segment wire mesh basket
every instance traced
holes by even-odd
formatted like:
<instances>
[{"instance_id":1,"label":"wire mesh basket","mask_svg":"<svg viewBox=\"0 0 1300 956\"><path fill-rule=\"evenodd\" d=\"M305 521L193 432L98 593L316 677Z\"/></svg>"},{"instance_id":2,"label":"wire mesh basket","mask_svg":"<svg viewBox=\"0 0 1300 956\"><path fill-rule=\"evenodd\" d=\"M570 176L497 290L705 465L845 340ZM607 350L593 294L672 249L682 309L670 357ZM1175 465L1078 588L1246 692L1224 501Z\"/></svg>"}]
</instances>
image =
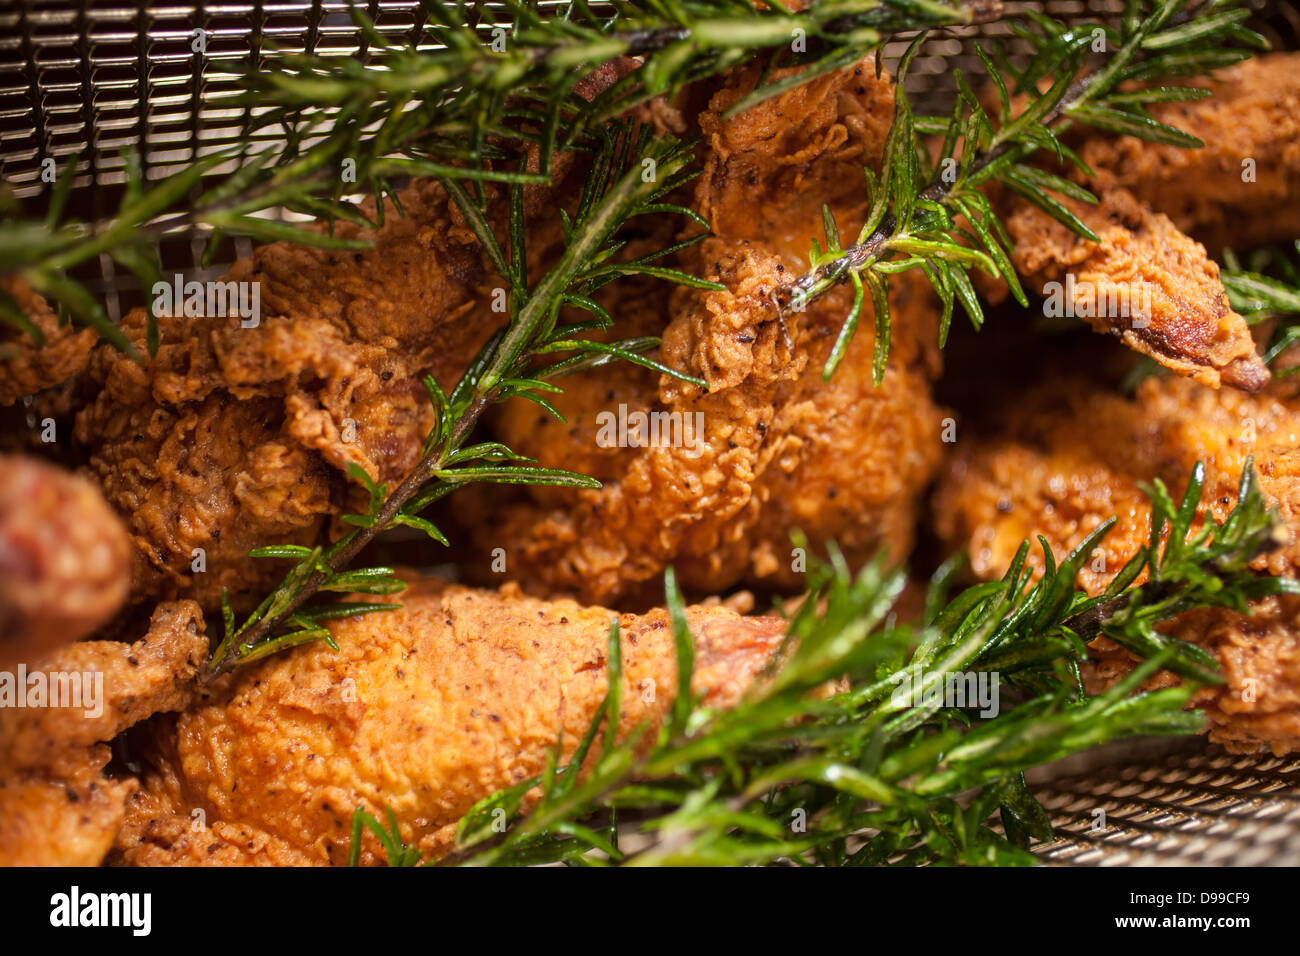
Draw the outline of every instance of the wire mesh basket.
<instances>
[{"instance_id":1,"label":"wire mesh basket","mask_svg":"<svg viewBox=\"0 0 1300 956\"><path fill-rule=\"evenodd\" d=\"M5 0L0 7L0 175L16 197L39 212L46 193L40 174L51 159L61 170L73 155L81 159L69 209L82 219L101 218L116 208L126 180L124 152L134 150L147 181L164 178L209 153L249 139L250 112L222 101L237 91L236 68L261 66L276 51L368 59L367 39L353 23L346 0L260 0L226 3L150 3L145 0ZM1031 775L1031 783L1053 818L1058 838L1038 851L1044 863L1056 865L1300 865L1300 757L1233 756L1199 741L1156 741L1107 748ZM947 110L954 68L978 73L979 62L968 41L971 36L1001 37L1015 56L1015 40L1006 24L996 23L931 37L908 75L909 91L923 111ZM361 5L382 36L429 50L438 47L418 0L362 0ZM134 278L105 255L78 277L101 298L114 321L141 298ZM1294 48L1300 35L1300 15L1291 3L1256 0L1256 27L1279 48ZM1008 3L1008 7L1034 7L1062 20L1114 18L1124 6L1122 0L1048 0L1044 3ZM164 235L161 248L163 268L199 274L203 241L183 230ZM501 3L482 3L480 28L486 35L503 12ZM253 144L277 138L273 127L251 133ZM885 51L887 62L900 54L904 44L894 42ZM237 240L233 252L248 254L248 240ZM560 0L540 0L541 9L560 7ZM222 177L230 167L216 166L208 175Z\"/></svg>"}]
</instances>

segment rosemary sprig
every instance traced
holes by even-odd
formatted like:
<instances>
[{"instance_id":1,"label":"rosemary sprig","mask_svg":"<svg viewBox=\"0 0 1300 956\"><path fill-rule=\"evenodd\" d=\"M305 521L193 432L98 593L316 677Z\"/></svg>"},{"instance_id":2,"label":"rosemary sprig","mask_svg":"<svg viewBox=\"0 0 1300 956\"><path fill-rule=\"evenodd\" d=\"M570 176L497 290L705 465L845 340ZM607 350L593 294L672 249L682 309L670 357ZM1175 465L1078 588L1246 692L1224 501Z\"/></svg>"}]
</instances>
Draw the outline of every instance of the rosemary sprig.
<instances>
[{"instance_id":1,"label":"rosemary sprig","mask_svg":"<svg viewBox=\"0 0 1300 956\"><path fill-rule=\"evenodd\" d=\"M920 267L942 300L940 345L945 343L956 301L978 329L984 318L969 275L973 268L1003 279L1022 307L1028 303L1007 251L1012 244L981 188L996 181L1088 240L1098 237L1053 194L1092 204L1097 198L1067 178L1026 162L1042 150L1092 176L1083 161L1061 141L1061 133L1078 124L1159 143L1196 149L1204 143L1150 117L1146 104L1208 97L1206 89L1159 86L1121 92L1124 83L1148 84L1237 62L1267 42L1241 25L1250 12L1228 0L1200 4L1191 16L1183 12L1190 0L1161 0L1148 9L1138 0L1128 0L1120 30L1086 24L1067 28L1037 13L1011 23L1016 34L1033 45L1035 53L1024 69L1013 68L996 48L991 54L976 46L998 96L997 122L988 115L961 71L955 71L958 95L950 117L914 116L902 84L925 35L918 36L899 62L895 112L880 176L865 168L869 214L855 241L843 248L830 211L825 209L825 249L814 242L808 271L779 292L781 302L796 311L834 285L847 280L854 285L855 299L823 370L828 379L844 355L857 326L866 290L870 292L876 318L875 379L882 380L889 349L888 275ZM1098 69L1088 73L1088 57L1101 45L1110 52ZM941 134L943 144L933 162L925 137ZM1024 96L1024 108L1012 116L1012 97ZM1040 80L1051 79L1047 91L1039 91Z\"/></svg>"},{"instance_id":2,"label":"rosemary sprig","mask_svg":"<svg viewBox=\"0 0 1300 956\"><path fill-rule=\"evenodd\" d=\"M1238 506L1221 525L1199 510L1203 471L1198 467L1177 503L1159 482L1150 487L1153 536L1105 594L1091 598L1074 585L1077 572L1111 525L1098 528L1058 565L1044 540L1045 573L1035 582L1026 541L1003 578L945 597L958 563L949 561L934 577L924 619L915 627L897 624L888 616L905 578L876 561L854 576L838 553L809 571L810 596L791 619L784 663L743 703L731 711L710 711L683 692L650 748L644 727L617 742L621 644L615 627L609 640L609 692L567 765L559 766L560 740L543 774L481 800L459 823L459 847L437 865L521 864L560 861L576 865L819 863L829 865L949 863L1029 864L1029 841L1050 839L1048 818L1024 786L1023 770L1128 734L1192 734L1203 727L1200 715L1183 710L1199 682L1218 679L1201 649L1156 633L1153 626L1195 606L1245 607L1246 601L1270 593L1300 593L1296 580L1254 576L1246 567L1249 559L1278 546L1279 520L1268 509L1249 463L1243 473ZM1114 688L1090 698L1078 671L1087 641L1104 633L1147 659ZM998 677L1016 698L1015 706L983 719L937 695L913 693L919 674L929 683ZM665 584L677 642L680 685L688 689L692 660L680 593L670 571ZM619 847L620 819L658 835L657 843L639 851ZM1184 674L1185 686L1135 693L1160 667ZM844 674L851 680L849 690L820 701L809 692ZM413 862L395 826L388 833L390 858ZM526 815L519 813L524 795L537 788L542 796ZM1003 834L990 823L999 812Z\"/></svg>"},{"instance_id":3,"label":"rosemary sprig","mask_svg":"<svg viewBox=\"0 0 1300 956\"><path fill-rule=\"evenodd\" d=\"M321 619L391 608L380 604L329 604L305 607L320 592L394 593L405 586L383 567L348 570L360 551L384 529L400 524L417 529L445 546L448 539L420 513L453 490L473 482L600 487L598 481L570 471L540 467L497 441L466 445L480 417L489 406L515 397L533 401L561 422L565 421L545 395L560 391L550 380L617 359L636 363L704 387L704 383L639 354L659 342L645 336L612 344L587 338L585 333L610 329L612 321L589 296L621 275L642 274L713 288L720 286L639 262L612 266L609 259L619 249L618 229L634 217L667 209L691 216L689 211L663 202L664 196L698 174L689 169L693 144L651 136L647 128L618 123L607 128L574 217L564 221L569 242L553 267L532 287L526 271L523 183L510 185L509 243L503 249L488 221L485 201L476 201L453 179L444 183L508 283L508 323L490 338L449 394L429 375L423 381L437 413L436 424L424 440L422 459L394 490L376 482L354 465L349 474L368 488L367 512L342 518L355 529L328 547L280 546L253 550L252 557L290 559L295 562L278 587L239 625L223 597L224 634L203 675L207 680L278 651L316 640L330 640ZM593 319L559 325L561 310L566 304L591 311Z\"/></svg>"},{"instance_id":4,"label":"rosemary sprig","mask_svg":"<svg viewBox=\"0 0 1300 956\"><path fill-rule=\"evenodd\" d=\"M131 356L137 352L71 270L105 253L134 275L145 290L162 281L157 241L166 234L193 228L209 240L203 261L214 262L224 239L235 235L345 249L369 244L332 235L335 221L382 225L385 196L400 209L395 183L412 176L437 177L469 186L480 199L483 183L547 183L555 149L598 149L603 124L640 102L725 70L763 51L778 49L781 64L807 67L796 80L769 83L738 108L745 108L796 83L855 61L898 32L987 21L1001 16L1001 0L972 0L964 5L930 0L818 0L794 13L778 1L757 8L747 0L620 0L609 13L596 14L585 0L572 0L548 15L524 0L506 0L503 25L483 19L480 5L432 0L422 5L426 32L443 45L438 50L391 42L356 5L350 11L373 56L367 64L350 57L279 53L267 43L233 74L244 91L219 104L245 110L245 142L205 154L184 170L148 188L137 154L125 153L126 193L115 217L91 224L62 217L79 166L74 156L56 178L45 217L27 220L7 208L0 231L0 275L19 274L68 314ZM583 78L625 55L641 57L641 65L588 101L575 91ZM330 232L308 232L258 214L279 207L330 222ZM0 321L39 338L39 333L8 295L0 295ZM349 201L361 193L375 196L375 219L370 221ZM253 134L268 129L280 131L279 143L254 151ZM154 355L158 341L156 318L151 312L146 347ZM541 160L535 172L517 161L534 146ZM204 179L223 165L232 170L212 185Z\"/></svg>"},{"instance_id":5,"label":"rosemary sprig","mask_svg":"<svg viewBox=\"0 0 1300 956\"><path fill-rule=\"evenodd\" d=\"M1269 320L1276 320L1262 355L1264 362L1270 365L1300 340L1300 239L1294 243L1295 262L1281 250L1268 249L1258 250L1250 257L1249 265L1244 267L1230 249L1224 252L1225 268L1219 275L1233 308L1240 313L1253 325ZM1282 368L1274 368L1275 378L1285 378L1300 371L1300 363Z\"/></svg>"}]
</instances>

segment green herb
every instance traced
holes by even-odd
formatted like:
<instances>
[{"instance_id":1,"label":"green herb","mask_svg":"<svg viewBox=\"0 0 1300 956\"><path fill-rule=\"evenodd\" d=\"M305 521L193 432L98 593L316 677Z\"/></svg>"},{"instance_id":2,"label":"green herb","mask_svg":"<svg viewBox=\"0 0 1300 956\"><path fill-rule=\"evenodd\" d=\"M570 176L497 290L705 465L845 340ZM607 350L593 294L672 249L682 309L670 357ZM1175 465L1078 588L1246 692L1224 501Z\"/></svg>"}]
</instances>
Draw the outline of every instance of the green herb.
<instances>
[{"instance_id":1,"label":"green herb","mask_svg":"<svg viewBox=\"0 0 1300 956\"><path fill-rule=\"evenodd\" d=\"M472 482L599 487L596 480L566 470L542 468L498 442L466 444L480 417L490 405L513 398L529 399L561 421L565 420L545 396L560 390L550 380L615 360L634 362L704 387L704 383L639 354L659 341L644 337L611 344L586 338L587 331L608 329L612 322L589 296L619 275L642 273L676 280L677 272L625 264L614 270L607 261L620 244L617 231L634 217L668 209L688 215L688 211L662 202L665 195L697 174L687 170L692 146L620 124L608 126L568 233L571 240L551 269L534 285L529 285L524 256L523 185L510 185L510 245L503 250L487 220L486 206L450 179L444 182L510 286L507 324L490 338L449 394L429 375L423 380L437 414L436 424L424 440L422 459L395 489L376 483L356 465L348 473L368 488L367 512L342 517L355 529L328 547L277 546L253 550L252 557L294 560L282 581L240 625L223 594L224 634L203 675L207 680L278 651L317 640L331 641L320 619L390 609L388 604L306 604L321 592L393 593L405 587L386 567L348 570L359 552L385 528L402 525L418 529L445 546L448 539L420 513L444 495ZM589 309L595 318L570 324L558 323L564 305ZM653 163L654 176L645 176L646 162Z\"/></svg>"},{"instance_id":2,"label":"green herb","mask_svg":"<svg viewBox=\"0 0 1300 956\"><path fill-rule=\"evenodd\" d=\"M500 24L485 20L480 5L438 0L421 4L425 31L443 45L438 50L391 42L355 4L349 9L373 59L282 53L264 41L253 62L238 65L231 76L244 90L214 106L244 110L243 142L208 153L181 172L147 187L138 156L125 154L126 196L115 217L91 224L61 217L79 165L75 156L58 175L45 218L28 221L5 209L0 240L0 275L19 274L62 309L131 356L136 351L70 270L105 253L135 275L146 291L162 280L157 241L166 234L194 228L209 241L204 262L214 262L222 242L232 235L342 249L365 247L369 240L335 237L335 220L380 226L387 196L400 210L395 183L415 175L456 181L481 199L483 184L547 183L555 149L599 149L606 123L636 104L730 68L766 50L781 50L781 63L809 68L794 83L855 61L898 32L987 21L1002 14L999 0L958 5L928 0L815 0L806 10L789 13L779 1L757 9L747 0L619 0L612 13L595 14L586 0L572 0L550 16L521 0L505 0ZM621 57L641 57L641 65L588 102L574 90L580 80ZM310 232L257 214L279 207L329 222L327 232ZM38 338L40 334L6 295L0 298L0 320ZM377 198L373 223L349 201L359 192ZM253 149L254 134L270 129L280 133L276 146ZM791 85L789 81L765 85L742 108ZM150 355L158 348L157 317L150 313L147 337ZM520 161L534 146L541 163L534 173ZM226 168L230 170L213 185L206 177Z\"/></svg>"},{"instance_id":3,"label":"green herb","mask_svg":"<svg viewBox=\"0 0 1300 956\"><path fill-rule=\"evenodd\" d=\"M1269 320L1276 320L1263 355L1264 362L1271 365L1300 340L1300 240L1294 244L1295 262L1281 250L1269 249L1257 250L1251 257L1248 266L1244 267L1230 249L1224 252L1225 268L1219 275L1233 308L1240 313L1253 325ZM1300 371L1300 363L1282 368L1273 367L1275 378L1285 378Z\"/></svg>"},{"instance_id":4,"label":"green herb","mask_svg":"<svg viewBox=\"0 0 1300 956\"><path fill-rule=\"evenodd\" d=\"M1107 741L1137 734L1190 734L1203 728L1201 715L1183 709L1202 680L1218 680L1199 648L1158 635L1153 626L1195 606L1240 608L1263 594L1300 593L1300 582L1251 574L1247 561L1279 546L1280 520L1270 512L1248 463L1233 512L1221 525L1199 511L1203 472L1199 465L1177 503L1158 481L1148 490L1152 503L1152 538L1104 594L1092 598L1074 585L1078 570L1111 527L1104 524L1058 564L1041 538L1046 570L1035 582L1025 542L1004 577L947 597L948 585L961 565L953 560L936 572L923 621L911 627L889 617L905 577L876 561L854 575L837 552L809 572L810 597L791 618L781 665L734 710L709 710L682 693L651 747L645 747L645 726L615 742L621 683L618 633L610 633L608 694L567 764L559 765L563 740L557 741L544 774L482 799L459 823L457 849L435 865L513 865L560 861L573 865L924 864L1017 865L1031 863L1030 842L1051 839L1047 816L1025 787L1022 771ZM985 719L908 688L919 673L925 682L998 676L1016 705ZM1096 697L1085 694L1079 668L1088 640L1108 635L1147 659L1115 686ZM689 687L691 641L680 609L681 598L670 571L665 585L677 639L681 687ZM619 847L619 820L657 837L651 846L633 851ZM1162 667L1186 675L1184 686L1139 693L1141 684ZM819 701L810 692L839 676L850 677L849 690ZM526 815L519 812L524 795L537 788L542 796Z\"/></svg>"},{"instance_id":5,"label":"green herb","mask_svg":"<svg viewBox=\"0 0 1300 956\"><path fill-rule=\"evenodd\" d=\"M836 284L848 280L854 283L855 301L823 369L828 379L843 358L857 324L864 283L872 292L877 325L874 377L880 383L888 356L888 275L915 268L921 268L943 302L939 344L945 343L955 302L959 304L977 329L984 319L969 275L974 268L1003 279L1021 306L1028 304L1008 254L1010 240L980 187L997 181L1086 239L1098 238L1056 196L1094 204L1097 198L1071 181L1026 162L1041 151L1090 175L1091 171L1059 138L1064 131L1078 124L1157 143L1195 148L1202 142L1149 116L1147 104L1209 96L1204 89L1163 86L1121 93L1128 81L1157 82L1172 76L1194 74L1244 59L1266 42L1241 25L1250 12L1229 2L1200 5L1193 16L1182 13L1190 0L1162 0L1151 7L1129 0L1121 29L1084 25L1065 27L1037 13L1011 22L1012 30L1036 51L1024 69L1014 69L996 49L992 55L976 47L998 94L997 120L987 113L960 71L955 71L958 94L951 117L914 116L903 87L907 72L925 37L917 36L898 64L895 113L879 177L866 169L867 220L852 244L842 248L834 221L826 212L825 248L814 242L808 271L780 291L781 302L795 312ZM1110 52L1096 71L1088 72L1088 57L1100 47ZM933 162L927 141L931 135L943 135L943 145ZM1024 109L1012 116L1012 96L1024 95ZM1050 78L1050 87L1041 92L1038 81Z\"/></svg>"}]
</instances>

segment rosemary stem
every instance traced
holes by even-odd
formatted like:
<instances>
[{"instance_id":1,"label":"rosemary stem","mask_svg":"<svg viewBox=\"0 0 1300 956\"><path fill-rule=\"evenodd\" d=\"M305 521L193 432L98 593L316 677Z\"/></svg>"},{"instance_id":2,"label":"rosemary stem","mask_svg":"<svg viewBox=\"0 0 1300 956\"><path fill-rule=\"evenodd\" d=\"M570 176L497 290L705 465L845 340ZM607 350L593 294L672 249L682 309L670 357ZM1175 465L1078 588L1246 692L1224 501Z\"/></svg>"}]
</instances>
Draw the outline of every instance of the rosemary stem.
<instances>
[{"instance_id":1,"label":"rosemary stem","mask_svg":"<svg viewBox=\"0 0 1300 956\"><path fill-rule=\"evenodd\" d=\"M480 387L448 439L423 457L401 483L387 498L372 524L351 532L344 545L326 561L327 571L317 569L307 580L301 590L281 613L273 617L262 619L243 635L230 642L221 656L212 660L200 678L203 683L208 683L237 666L241 657L240 648L256 646L317 593L331 573L342 571L388 525L401 509L448 460L468 438L478 420L491 402L490 389Z\"/></svg>"},{"instance_id":2,"label":"rosemary stem","mask_svg":"<svg viewBox=\"0 0 1300 956\"><path fill-rule=\"evenodd\" d=\"M841 256L785 284L778 290L777 297L779 302L797 292L803 292L805 297L823 283L833 284L842 280L851 271L858 271L891 237L897 222L892 214L886 216L871 236L845 249ZM1064 116L1068 110L1083 104L1094 95L1111 72L1126 64L1138 50L1144 31L1120 49L1106 69L1082 77L1072 84L1058 102L1043 116L1038 125L1050 127ZM1016 149L1025 150L1025 145L995 137L993 145L974 160L969 170L949 181L940 177L930 183L918 194L918 198L938 202L948 196L954 188Z\"/></svg>"}]
</instances>

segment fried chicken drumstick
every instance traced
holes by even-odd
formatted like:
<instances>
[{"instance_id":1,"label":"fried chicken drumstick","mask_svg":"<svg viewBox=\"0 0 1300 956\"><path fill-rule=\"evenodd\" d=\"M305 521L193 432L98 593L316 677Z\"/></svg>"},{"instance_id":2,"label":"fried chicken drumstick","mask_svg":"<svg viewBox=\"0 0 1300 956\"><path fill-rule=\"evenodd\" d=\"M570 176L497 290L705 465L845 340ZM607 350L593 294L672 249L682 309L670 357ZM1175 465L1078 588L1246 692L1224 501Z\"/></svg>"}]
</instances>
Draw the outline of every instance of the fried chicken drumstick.
<instances>
[{"instance_id":1,"label":"fried chicken drumstick","mask_svg":"<svg viewBox=\"0 0 1300 956\"><path fill-rule=\"evenodd\" d=\"M1239 477L1252 455L1262 488L1287 526L1290 541L1254 562L1260 572L1296 578L1300 562L1300 404L1289 381L1277 382L1253 396L1232 390L1211 391L1187 379L1147 377L1131 399L1090 383L1086 375L1062 373L1049 383L1019 394L993 418L1002 422L993 435L962 443L941 477L934 501L935 528L946 549L968 551L973 572L984 580L1003 574L1021 541L1043 536L1056 554L1063 554L1112 516L1118 521L1080 571L1079 586L1097 595L1150 536L1150 504L1138 485L1160 477L1176 497L1197 461L1205 464L1204 500L1209 514L1221 522L1235 505ZM1211 717L1211 738L1233 748L1251 750L1267 745L1282 753L1300 746L1300 626L1300 606L1290 597L1260 601L1253 617L1222 609L1196 611L1175 620L1168 632L1214 649L1223 667L1227 685L1203 689L1196 701ZM1097 673L1113 681L1133 667L1136 660L1104 637L1093 645L1101 660ZM1041 555L1031 551L1031 561L1041 566Z\"/></svg>"},{"instance_id":2,"label":"fried chicken drumstick","mask_svg":"<svg viewBox=\"0 0 1300 956\"><path fill-rule=\"evenodd\" d=\"M431 859L452 849L457 820L483 797L541 773L561 730L567 761L600 706L608 686L607 650L611 619L619 621L623 656L621 736L646 723L651 741L677 692L673 631L664 610L636 616L573 603L530 599L511 586L494 593L426 580L407 589L401 610L331 622L338 653L321 644L272 659L223 680L206 697L180 716L154 722L143 758L150 764L118 842L123 861L135 864L342 864L348 857L351 813L358 806L380 815L391 806L405 840ZM686 615L696 642L692 687L708 707L727 707L738 701L783 640L785 622L778 617L741 617L724 607L690 607ZM385 859L377 841L367 836L361 860L370 865Z\"/></svg>"}]
</instances>

